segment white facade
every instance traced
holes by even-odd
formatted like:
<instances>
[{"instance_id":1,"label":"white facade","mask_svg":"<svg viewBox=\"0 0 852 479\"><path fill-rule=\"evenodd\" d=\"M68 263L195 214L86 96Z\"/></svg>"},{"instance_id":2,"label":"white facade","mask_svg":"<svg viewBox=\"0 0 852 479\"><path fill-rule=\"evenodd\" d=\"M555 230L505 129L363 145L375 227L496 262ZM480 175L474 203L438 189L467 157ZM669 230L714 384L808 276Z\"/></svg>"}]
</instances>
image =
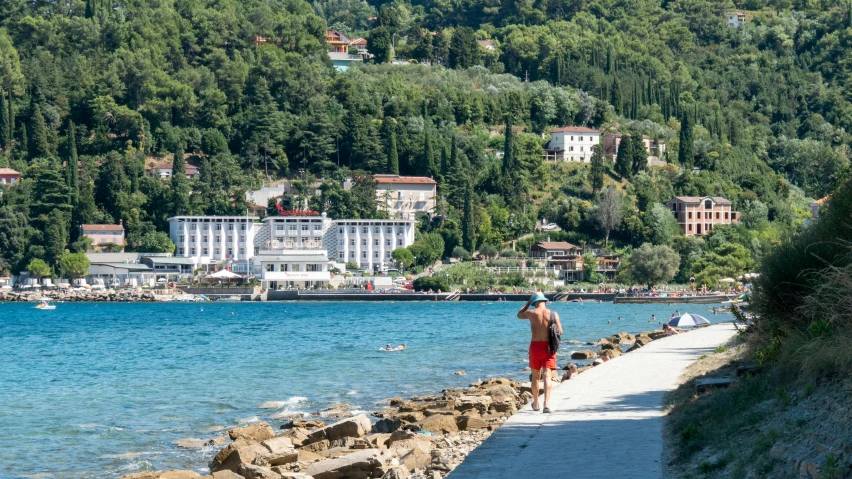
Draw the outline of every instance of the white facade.
<instances>
[{"instance_id":1,"label":"white facade","mask_svg":"<svg viewBox=\"0 0 852 479\"><path fill-rule=\"evenodd\" d=\"M321 249L294 250L285 251L263 250L253 259L253 268L255 276L260 279L262 288L274 290L285 289L304 289L318 287L327 287L330 281L329 262L326 251Z\"/></svg>"},{"instance_id":2,"label":"white facade","mask_svg":"<svg viewBox=\"0 0 852 479\"><path fill-rule=\"evenodd\" d=\"M170 227L170 237L176 246L175 257L193 258L198 267L226 262L231 263L233 271L237 273L248 273L248 261L255 256L254 240L259 227L255 222L259 218L251 216L179 216L168 219Z\"/></svg>"},{"instance_id":3,"label":"white facade","mask_svg":"<svg viewBox=\"0 0 852 479\"><path fill-rule=\"evenodd\" d=\"M380 204L384 205L390 217L399 219L412 220L423 214L430 214L435 210L437 193L436 188L437 184L433 179L425 177L401 177L397 175L374 175L377 183L377 198Z\"/></svg>"},{"instance_id":4,"label":"white facade","mask_svg":"<svg viewBox=\"0 0 852 479\"><path fill-rule=\"evenodd\" d=\"M728 25L733 27L737 27L745 23L745 13L737 12L727 14L727 21Z\"/></svg>"},{"instance_id":5,"label":"white facade","mask_svg":"<svg viewBox=\"0 0 852 479\"><path fill-rule=\"evenodd\" d=\"M300 249L309 250L328 249L333 239L327 236L333 221L324 216L269 216L263 219L263 223L254 238L255 250L296 250Z\"/></svg>"},{"instance_id":6,"label":"white facade","mask_svg":"<svg viewBox=\"0 0 852 479\"><path fill-rule=\"evenodd\" d=\"M393 265L391 254L394 249L411 246L414 242L414 220L336 220L334 225L335 239L334 247L329 249L330 257L339 262L353 262L358 264L363 268L374 270L385 270Z\"/></svg>"},{"instance_id":7,"label":"white facade","mask_svg":"<svg viewBox=\"0 0 852 479\"><path fill-rule=\"evenodd\" d=\"M551 140L548 146L548 151L558 159L565 161L590 163L593 154L592 147L599 144L601 139L601 131L583 127L563 127L555 130L551 132Z\"/></svg>"}]
</instances>

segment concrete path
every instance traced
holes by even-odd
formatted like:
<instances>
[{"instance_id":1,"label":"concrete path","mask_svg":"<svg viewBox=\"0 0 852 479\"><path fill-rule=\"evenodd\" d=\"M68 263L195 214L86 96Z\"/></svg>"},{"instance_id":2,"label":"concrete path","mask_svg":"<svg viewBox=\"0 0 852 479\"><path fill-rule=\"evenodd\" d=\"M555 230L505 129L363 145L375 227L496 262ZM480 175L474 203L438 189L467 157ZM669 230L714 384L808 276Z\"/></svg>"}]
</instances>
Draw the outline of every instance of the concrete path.
<instances>
[{"instance_id":1,"label":"concrete path","mask_svg":"<svg viewBox=\"0 0 852 479\"><path fill-rule=\"evenodd\" d=\"M449 475L449 479L488 478L624 478L661 478L663 394L677 386L677 380L686 367L703 354L709 354L719 345L728 341L736 333L733 324L725 323L655 341L640 349L600 365L554 387L551 399L551 415L532 411L529 405L513 416Z\"/></svg>"}]
</instances>

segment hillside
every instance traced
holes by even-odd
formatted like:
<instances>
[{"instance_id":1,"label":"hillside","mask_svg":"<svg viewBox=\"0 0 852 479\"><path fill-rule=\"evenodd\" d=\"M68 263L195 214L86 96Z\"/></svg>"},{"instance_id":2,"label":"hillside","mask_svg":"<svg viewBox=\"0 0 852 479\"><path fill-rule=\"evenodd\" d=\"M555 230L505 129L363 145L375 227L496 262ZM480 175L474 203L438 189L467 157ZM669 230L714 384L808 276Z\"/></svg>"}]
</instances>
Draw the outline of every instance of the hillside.
<instances>
[{"instance_id":1,"label":"hillside","mask_svg":"<svg viewBox=\"0 0 852 479\"><path fill-rule=\"evenodd\" d=\"M446 256L459 244L471 249L524 235L542 217L557 222L573 242L608 243L628 249L646 243L670 246L678 255L676 281L695 275L706 283L747 272L768 250L802 226L810 199L826 195L848 168L851 119L845 43L850 31L850 10L841 4L771 6L750 2L746 24L730 28L720 14L736 6L702 1L617 4L601 2L535 4L463 2L396 3L200 0L75 0L61 4L18 0L0 6L0 148L0 165L21 171L23 181L0 198L0 237L8 247L0 251L0 271L22 272L33 259L43 259L57 272L63 252L86 249L78 239L79 224L124 222L129 249L169 250L165 219L176 214L245 214L244 192L271 178L327 178L321 195L310 199L312 207L336 217L380 217L368 195L342 190L341 181L363 171L435 176L442 196L438 220L421 224L421 232L441 234ZM585 126L666 141L668 167L650 167L633 157L589 167L560 167L541 161L548 130L565 125ZM664 204L676 195L724 196L743 217L741 225L717 229L705 239L683 238ZM327 26L366 36L375 62L340 73L331 68L324 37ZM178 152L191 153L201 172L191 181L177 175L165 182L146 174L145 161ZM618 185L618 223L602 228L600 204L604 185ZM423 65L382 65L393 55L427 63Z\"/></svg>"}]
</instances>

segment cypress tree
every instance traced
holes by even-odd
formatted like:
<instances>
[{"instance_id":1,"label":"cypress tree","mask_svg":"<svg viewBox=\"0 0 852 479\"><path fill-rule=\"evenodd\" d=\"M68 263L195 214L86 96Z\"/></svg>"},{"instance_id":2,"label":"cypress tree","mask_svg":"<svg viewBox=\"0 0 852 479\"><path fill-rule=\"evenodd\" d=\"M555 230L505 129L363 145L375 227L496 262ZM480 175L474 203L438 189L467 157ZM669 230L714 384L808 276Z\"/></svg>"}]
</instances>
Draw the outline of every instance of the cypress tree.
<instances>
[{"instance_id":1,"label":"cypress tree","mask_svg":"<svg viewBox=\"0 0 852 479\"><path fill-rule=\"evenodd\" d=\"M622 135L618 148L615 164L615 171L623 178L631 178L633 160L633 143L628 135Z\"/></svg>"},{"instance_id":2,"label":"cypress tree","mask_svg":"<svg viewBox=\"0 0 852 479\"><path fill-rule=\"evenodd\" d=\"M613 80L610 92L610 102L613 106L617 114L621 115L623 112L623 103L621 91L618 82L617 78L613 78Z\"/></svg>"},{"instance_id":3,"label":"cypress tree","mask_svg":"<svg viewBox=\"0 0 852 479\"><path fill-rule=\"evenodd\" d=\"M7 149L10 143L9 134L8 136L9 128L8 110L7 108L5 98L5 92L0 88L0 147Z\"/></svg>"},{"instance_id":4,"label":"cypress tree","mask_svg":"<svg viewBox=\"0 0 852 479\"><path fill-rule=\"evenodd\" d=\"M433 163L433 159L432 161L433 154L431 141L428 126L424 126L424 130L423 157L421 167L421 172L422 176L428 176L432 173Z\"/></svg>"},{"instance_id":5,"label":"cypress tree","mask_svg":"<svg viewBox=\"0 0 852 479\"><path fill-rule=\"evenodd\" d=\"M73 122L69 121L68 133L69 151L69 155L67 160L68 180L70 192L71 205L77 207L79 196L79 188L78 159L76 143L76 137L75 126Z\"/></svg>"},{"instance_id":6,"label":"cypress tree","mask_svg":"<svg viewBox=\"0 0 852 479\"><path fill-rule=\"evenodd\" d=\"M512 119L510 115L506 115L506 120L504 136L504 153L502 165L502 172L504 177L514 173L514 163L512 150L513 146L512 143L513 139L512 126Z\"/></svg>"},{"instance_id":7,"label":"cypress tree","mask_svg":"<svg viewBox=\"0 0 852 479\"><path fill-rule=\"evenodd\" d=\"M462 236L463 247L470 252L473 253L475 248L475 228L473 214L473 186L470 178L466 178L463 214Z\"/></svg>"},{"instance_id":8,"label":"cypress tree","mask_svg":"<svg viewBox=\"0 0 852 479\"><path fill-rule=\"evenodd\" d=\"M603 188L604 180L604 171L605 169L602 148L599 144L592 146L593 154L591 158L591 163L589 172L589 176L593 194L595 194Z\"/></svg>"},{"instance_id":9,"label":"cypress tree","mask_svg":"<svg viewBox=\"0 0 852 479\"><path fill-rule=\"evenodd\" d=\"M93 2L95 0L86 0L85 11L85 18L91 18L94 16L95 12L95 8Z\"/></svg>"},{"instance_id":10,"label":"cypress tree","mask_svg":"<svg viewBox=\"0 0 852 479\"><path fill-rule=\"evenodd\" d=\"M14 129L15 115L14 106L12 100L11 89L8 94L8 130L7 134L9 139L10 147L11 148L14 142Z\"/></svg>"},{"instance_id":11,"label":"cypress tree","mask_svg":"<svg viewBox=\"0 0 852 479\"><path fill-rule=\"evenodd\" d=\"M638 133L638 135L631 137L633 158L631 168L632 175L636 175L643 169L647 168L647 153L642 135Z\"/></svg>"},{"instance_id":12,"label":"cypress tree","mask_svg":"<svg viewBox=\"0 0 852 479\"><path fill-rule=\"evenodd\" d=\"M684 113L681 122L681 128L679 138L679 141L678 159L682 166L691 166L694 158L693 131L692 119L688 113Z\"/></svg>"},{"instance_id":13,"label":"cypress tree","mask_svg":"<svg viewBox=\"0 0 852 479\"><path fill-rule=\"evenodd\" d=\"M29 146L28 135L26 126L23 122L20 126L21 144L21 148L23 152L27 153L29 150Z\"/></svg>"},{"instance_id":14,"label":"cypress tree","mask_svg":"<svg viewBox=\"0 0 852 479\"><path fill-rule=\"evenodd\" d=\"M387 158L387 170L389 174L399 174L399 163L397 145L395 120L391 118L386 118L383 124L385 144L385 151Z\"/></svg>"},{"instance_id":15,"label":"cypress tree","mask_svg":"<svg viewBox=\"0 0 852 479\"><path fill-rule=\"evenodd\" d=\"M51 155L51 147L48 139L47 128L39 104L35 104L32 110L31 126L32 130L31 135L31 157L47 157Z\"/></svg>"},{"instance_id":16,"label":"cypress tree","mask_svg":"<svg viewBox=\"0 0 852 479\"><path fill-rule=\"evenodd\" d=\"M173 201L172 206L174 216L189 214L190 210L189 203L189 197L190 189L186 175L183 144L179 142L176 148L174 155L171 181Z\"/></svg>"},{"instance_id":17,"label":"cypress tree","mask_svg":"<svg viewBox=\"0 0 852 479\"><path fill-rule=\"evenodd\" d=\"M442 148L441 151L440 174L442 183L447 176L448 170L448 156L446 148Z\"/></svg>"}]
</instances>

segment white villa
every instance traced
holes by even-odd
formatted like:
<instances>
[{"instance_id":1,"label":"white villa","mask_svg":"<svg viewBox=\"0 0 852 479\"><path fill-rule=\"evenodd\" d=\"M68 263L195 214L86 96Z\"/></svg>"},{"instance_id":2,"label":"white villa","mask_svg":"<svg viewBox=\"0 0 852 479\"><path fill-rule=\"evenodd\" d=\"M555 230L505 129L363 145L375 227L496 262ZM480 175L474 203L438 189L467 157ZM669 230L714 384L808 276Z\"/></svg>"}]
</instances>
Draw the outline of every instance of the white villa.
<instances>
[{"instance_id":1,"label":"white villa","mask_svg":"<svg viewBox=\"0 0 852 479\"><path fill-rule=\"evenodd\" d=\"M566 126L551 131L551 140L546 151L545 160L556 160L589 163L593 154L592 147L599 144L601 139L601 131L585 127Z\"/></svg>"},{"instance_id":2,"label":"white villa","mask_svg":"<svg viewBox=\"0 0 852 479\"><path fill-rule=\"evenodd\" d=\"M432 213L436 205L437 189L437 182L431 178L425 177L405 177L396 175L374 174L377 185L377 199L387 210L390 217L399 219L412 220L421 215Z\"/></svg>"}]
</instances>

